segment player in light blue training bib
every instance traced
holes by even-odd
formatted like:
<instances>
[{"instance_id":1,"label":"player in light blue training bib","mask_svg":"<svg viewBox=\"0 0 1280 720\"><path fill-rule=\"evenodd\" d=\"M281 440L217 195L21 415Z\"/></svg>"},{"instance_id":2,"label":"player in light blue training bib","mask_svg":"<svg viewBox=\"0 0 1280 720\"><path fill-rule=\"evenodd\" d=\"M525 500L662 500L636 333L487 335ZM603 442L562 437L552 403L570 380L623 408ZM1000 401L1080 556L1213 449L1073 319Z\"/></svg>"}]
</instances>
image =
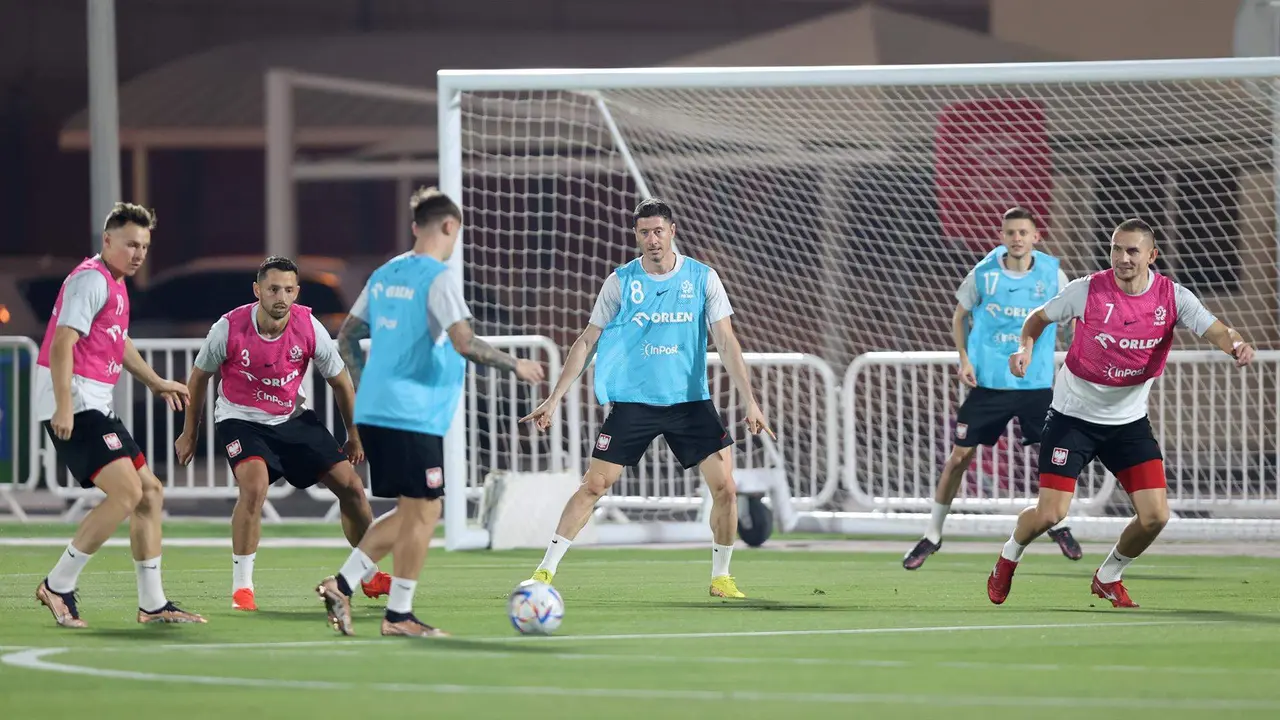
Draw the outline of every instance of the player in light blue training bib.
<instances>
[{"instance_id":1,"label":"player in light blue training bib","mask_svg":"<svg viewBox=\"0 0 1280 720\"><path fill-rule=\"evenodd\" d=\"M345 635L354 634L351 606L352 592L379 560L394 551L389 596L380 630L382 635L432 637L448 634L416 618L412 609L417 583L441 510L447 483L462 479L447 476L444 443L465 385L467 361L507 371L528 383L539 383L545 378L540 364L502 352L475 336L461 284L450 276L448 261L455 251L462 226L462 210L451 198L434 188L422 188L411 196L413 249L388 261L373 272L338 333L339 349L357 387L353 413L368 463L372 495L396 501L396 510L372 525L338 571L315 586L331 627ZM369 339L368 359L360 341Z\"/></svg>"},{"instance_id":2,"label":"player in light blue training bib","mask_svg":"<svg viewBox=\"0 0 1280 720\"><path fill-rule=\"evenodd\" d=\"M614 271L604 282L589 322L569 352L562 373L550 397L526 418L545 430L564 396L595 353L595 393L600 403L611 407L596 439L591 463L581 486L566 505L545 556L532 578L549 584L563 555L589 518L597 501L621 476L625 467L637 464L656 437L662 435L683 468L699 467L713 499L710 520L713 536L710 596L744 598L728 570L737 521L736 487L732 475L731 438L708 391L706 360L708 333L712 336L734 387L745 400L745 421L751 433L771 432L753 395L748 369L731 323L732 308L718 274L711 267L676 252L671 244L677 231L671 208L659 199L641 201L633 213L633 228L641 256Z\"/></svg>"},{"instance_id":3,"label":"player in light blue training bib","mask_svg":"<svg viewBox=\"0 0 1280 720\"><path fill-rule=\"evenodd\" d=\"M995 446L1011 420L1017 417L1024 445L1037 444L1051 403L1054 368L1055 333L1050 329L1041 335L1034 347L1032 366L1021 379L1010 373L1008 357L1017 351L1022 327L1026 318L1060 291L1067 281L1057 259L1034 248L1042 239L1033 214L1017 206L1003 213L1000 244L975 265L956 292L958 304L953 315L953 338L960 357L959 377L970 390L957 414L952 452L946 461L936 489L929 530L902 561L907 570L918 569L930 555L942 547L942 527L963 478L972 463L978 445ZM1067 527L1061 526L1048 531L1066 556L1077 561L1083 552Z\"/></svg>"}]
</instances>

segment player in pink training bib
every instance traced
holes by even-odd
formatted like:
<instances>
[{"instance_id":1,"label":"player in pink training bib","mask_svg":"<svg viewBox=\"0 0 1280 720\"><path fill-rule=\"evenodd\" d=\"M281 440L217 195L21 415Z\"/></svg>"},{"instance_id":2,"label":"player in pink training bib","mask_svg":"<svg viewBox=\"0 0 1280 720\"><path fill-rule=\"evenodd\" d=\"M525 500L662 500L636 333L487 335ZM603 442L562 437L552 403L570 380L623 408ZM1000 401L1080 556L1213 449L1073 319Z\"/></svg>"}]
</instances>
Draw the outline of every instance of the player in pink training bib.
<instances>
[{"instance_id":1,"label":"player in pink training bib","mask_svg":"<svg viewBox=\"0 0 1280 720\"><path fill-rule=\"evenodd\" d=\"M301 490L319 483L331 490L339 500L343 531L354 548L373 522L371 509L361 480L353 465L363 462L363 449L354 422L354 387L332 338L306 306L296 304L299 288L297 265L287 258L270 257L260 265L253 288L258 301L234 309L214 323L196 359L188 383L192 399L182 432L174 444L179 463L189 464L195 453L208 380L216 373L221 381L214 414L218 450L232 468L240 493L232 517L233 570L232 607L237 610L257 611L252 570L261 533L261 515L269 485L282 478ZM345 450L311 409L306 408L303 380L312 362L333 389L335 400L347 428ZM362 578L365 595L375 597L389 593L390 576L371 566Z\"/></svg>"},{"instance_id":2,"label":"player in pink training bib","mask_svg":"<svg viewBox=\"0 0 1280 720\"><path fill-rule=\"evenodd\" d=\"M81 570L127 516L131 522L130 541L138 583L138 623L205 623L201 616L181 610L166 598L161 581L161 555L163 484L151 471L137 443L113 410L113 391L123 371L127 370L176 411L188 401L185 385L160 378L136 350L128 337L130 304L124 278L133 276L145 261L155 223L154 212L138 205L116 203L104 224L101 254L80 263L68 276L58 293L37 360L33 405L60 459L83 488L96 487L108 496L87 515L56 565L37 589L36 596L50 610L59 626L83 629L87 624L79 616L75 593Z\"/></svg>"},{"instance_id":3,"label":"player in pink training bib","mask_svg":"<svg viewBox=\"0 0 1280 720\"><path fill-rule=\"evenodd\" d=\"M1015 570L1027 544L1065 517L1081 470L1096 457L1114 474L1130 498L1136 513L1092 579L1091 592L1116 607L1136 607L1121 580L1123 569L1152 544L1169 519L1166 479L1161 450L1147 418L1150 385L1162 374L1178 327L1188 328L1234 358L1239 368L1251 363L1255 350L1235 331L1213 317L1191 291L1150 269L1158 253L1153 229L1142 220L1132 219L1121 222L1112 235L1110 269L1074 281L1024 321L1019 350L1008 358L1012 374L1022 376L1030 363L1033 344L1048 324L1077 319L1074 336L1063 367L1059 369L1051 407L1042 435L1039 459L1040 487L1037 505L1023 511L987 582L989 599L997 605L1007 600Z\"/></svg>"}]
</instances>

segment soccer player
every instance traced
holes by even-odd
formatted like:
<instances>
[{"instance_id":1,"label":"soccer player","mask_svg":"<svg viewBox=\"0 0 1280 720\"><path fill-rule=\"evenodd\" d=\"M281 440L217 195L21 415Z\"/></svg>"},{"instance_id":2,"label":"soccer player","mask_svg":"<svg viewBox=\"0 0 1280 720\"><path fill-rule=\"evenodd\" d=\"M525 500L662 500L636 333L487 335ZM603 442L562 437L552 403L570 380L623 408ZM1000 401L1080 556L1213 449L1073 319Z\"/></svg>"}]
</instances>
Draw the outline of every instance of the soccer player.
<instances>
[{"instance_id":1,"label":"soccer player","mask_svg":"<svg viewBox=\"0 0 1280 720\"><path fill-rule=\"evenodd\" d=\"M1013 418L1018 417L1024 446L1038 442L1052 396L1055 337L1051 327L1037 340L1036 361L1023 378L1014 377L1009 370L1008 357L1016 349L1023 319L1066 285L1067 279L1056 258L1034 248L1042 239L1032 212L1017 206L1003 213L1000 244L968 273L955 295L958 301L952 320L953 338L960 357L959 378L972 389L958 410L952 449L937 483L929 530L901 562L906 570L915 570L942 547L942 530L952 502L980 444L994 447ZM1078 561L1083 553L1067 526L1048 529L1066 557Z\"/></svg>"},{"instance_id":2,"label":"soccer player","mask_svg":"<svg viewBox=\"0 0 1280 720\"><path fill-rule=\"evenodd\" d=\"M753 395L749 372L731 323L732 308L715 269L672 250L676 229L671 206L656 197L637 204L632 221L641 256L614 271L604 282L588 324L569 351L563 371L551 395L525 419L545 431L564 395L598 348L594 387L600 404L613 404L596 440L591 462L578 491L567 501L554 536L532 579L550 584L564 554L588 520L596 503L620 477L625 467L637 464L652 441L661 434L684 469L698 466L713 498L710 522L713 534L710 595L727 598L744 598L729 570L737 516L736 486L732 476L731 438L709 396L706 367L707 334L709 329L736 390L746 399L745 423L753 435L765 430L773 436Z\"/></svg>"},{"instance_id":3,"label":"soccer player","mask_svg":"<svg viewBox=\"0 0 1280 720\"><path fill-rule=\"evenodd\" d=\"M326 577L314 590L323 599L330 624L344 635L354 634L349 603L354 585L380 558L394 552L394 572L381 634L428 637L447 634L419 620L411 609L417 582L440 514L446 479L444 475L444 438L452 421L464 383L467 360L512 372L528 383L540 382L544 376L540 364L501 352L474 335L461 286L449 277L445 262L455 250L463 215L453 200L435 188L422 188L412 195L414 250L394 258L374 271L339 332L338 346L356 385L355 417L369 464L373 495L397 500L397 507L374 524L336 575ZM371 339L367 367L360 340Z\"/></svg>"},{"instance_id":4,"label":"soccer player","mask_svg":"<svg viewBox=\"0 0 1280 720\"><path fill-rule=\"evenodd\" d=\"M1066 515L1080 470L1096 457L1117 477L1137 512L1093 577L1090 591L1117 607L1136 607L1122 582L1122 571L1154 541L1169 519L1166 480L1161 450L1147 418L1150 387L1162 373L1178 326L1188 328L1234 358L1239 368L1251 363L1255 351L1238 333L1215 318L1189 290L1149 268L1158 255L1153 229L1141 219L1128 219L1117 226L1112 236L1109 269L1070 282L1061 292L1025 320L1018 350L1008 358L1011 373L1023 378L1036 360L1036 341L1048 324L1076 319L1075 331L1065 362L1054 385L1052 408L1042 432L1039 456L1040 488L1037 505L1023 510L987 581L989 600L1001 605L1009 594L1013 576L1026 545Z\"/></svg>"},{"instance_id":5,"label":"soccer player","mask_svg":"<svg viewBox=\"0 0 1280 720\"><path fill-rule=\"evenodd\" d=\"M163 488L129 431L112 410L113 392L122 370L126 370L175 411L182 409L189 397L184 384L161 378L143 359L128 337L130 307L125 278L133 276L145 261L156 220L154 212L136 204L116 203L104 222L101 252L74 268L59 290L38 357L36 385L33 394L36 411L60 459L83 488L98 487L107 497L86 516L59 560L36 590L36 598L49 609L59 627L84 628L75 597L80 572L126 517L130 519L130 542L137 578L139 623L205 623L203 617L180 609L165 596L161 580L161 551Z\"/></svg>"},{"instance_id":6,"label":"soccer player","mask_svg":"<svg viewBox=\"0 0 1280 720\"><path fill-rule=\"evenodd\" d=\"M363 461L363 449L354 422L355 391L333 339L308 307L298 304L298 266L286 257L269 257L259 267L253 289L258 301L238 307L222 316L212 326L194 362L187 385L191 397L181 435L175 440L175 454L181 464L188 465L194 454L208 380L216 373L221 380L213 417L220 451L232 469L240 492L232 516L233 569L232 606L235 610L256 611L253 570L261 534L261 513L269 486L282 477L299 490L320 483L332 491L339 501L343 531L353 548L358 543L374 520L362 482L353 465ZM305 402L302 381L311 361L333 389L336 403L346 425L347 441L344 449ZM389 593L390 576L372 566L362 580L362 591L370 598Z\"/></svg>"}]
</instances>

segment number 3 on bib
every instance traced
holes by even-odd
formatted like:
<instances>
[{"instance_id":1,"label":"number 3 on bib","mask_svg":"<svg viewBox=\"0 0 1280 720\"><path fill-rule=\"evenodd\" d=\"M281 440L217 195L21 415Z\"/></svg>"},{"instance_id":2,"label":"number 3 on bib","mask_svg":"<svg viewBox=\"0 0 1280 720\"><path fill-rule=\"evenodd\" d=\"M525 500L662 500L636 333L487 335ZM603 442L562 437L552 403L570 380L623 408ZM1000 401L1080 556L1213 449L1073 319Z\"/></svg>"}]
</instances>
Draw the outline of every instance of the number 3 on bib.
<instances>
[{"instance_id":1,"label":"number 3 on bib","mask_svg":"<svg viewBox=\"0 0 1280 720\"><path fill-rule=\"evenodd\" d=\"M639 280L632 280L630 286L631 294L630 299L633 304L639 304L643 302L645 297L644 294L642 284Z\"/></svg>"}]
</instances>

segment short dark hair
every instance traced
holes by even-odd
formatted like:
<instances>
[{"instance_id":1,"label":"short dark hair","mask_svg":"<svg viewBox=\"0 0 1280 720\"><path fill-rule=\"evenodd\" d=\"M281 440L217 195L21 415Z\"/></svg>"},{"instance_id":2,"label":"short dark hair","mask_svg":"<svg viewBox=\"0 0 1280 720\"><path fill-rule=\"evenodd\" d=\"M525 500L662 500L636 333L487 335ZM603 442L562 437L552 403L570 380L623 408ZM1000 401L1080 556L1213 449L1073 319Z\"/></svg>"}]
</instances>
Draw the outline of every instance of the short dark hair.
<instances>
[{"instance_id":1,"label":"short dark hair","mask_svg":"<svg viewBox=\"0 0 1280 720\"><path fill-rule=\"evenodd\" d=\"M429 223L442 220L447 217L452 217L460 222L462 221L462 213L460 207L447 195L435 187L421 187L412 194L409 201L414 220L414 224L421 228L425 228Z\"/></svg>"},{"instance_id":2,"label":"short dark hair","mask_svg":"<svg viewBox=\"0 0 1280 720\"><path fill-rule=\"evenodd\" d=\"M298 267L294 261L286 257L280 256L270 256L260 264L256 277L257 282L261 283L265 278L268 271L273 270L288 272L298 273Z\"/></svg>"},{"instance_id":3,"label":"short dark hair","mask_svg":"<svg viewBox=\"0 0 1280 720\"><path fill-rule=\"evenodd\" d=\"M1142 234L1149 238L1154 247L1156 243L1156 235L1155 231L1150 224L1143 220L1136 218L1132 218L1122 221L1115 229L1113 235L1124 232L1137 232Z\"/></svg>"},{"instance_id":4,"label":"short dark hair","mask_svg":"<svg viewBox=\"0 0 1280 720\"><path fill-rule=\"evenodd\" d=\"M104 231L110 231L121 228L131 223L150 231L155 228L157 221L155 210L146 208L141 205L123 202L115 202L104 223Z\"/></svg>"},{"instance_id":5,"label":"short dark hair","mask_svg":"<svg viewBox=\"0 0 1280 720\"><path fill-rule=\"evenodd\" d=\"M1014 206L1006 211L1002 217L1002 223L1015 220L1025 220L1030 221L1038 230L1039 224L1032 212L1026 208L1019 206Z\"/></svg>"},{"instance_id":6,"label":"short dark hair","mask_svg":"<svg viewBox=\"0 0 1280 720\"><path fill-rule=\"evenodd\" d=\"M660 217L664 219L668 222L673 222L673 213L672 209L666 202L659 198L654 197L643 200L636 206L633 212L632 225L635 227L639 219L651 217Z\"/></svg>"}]
</instances>

